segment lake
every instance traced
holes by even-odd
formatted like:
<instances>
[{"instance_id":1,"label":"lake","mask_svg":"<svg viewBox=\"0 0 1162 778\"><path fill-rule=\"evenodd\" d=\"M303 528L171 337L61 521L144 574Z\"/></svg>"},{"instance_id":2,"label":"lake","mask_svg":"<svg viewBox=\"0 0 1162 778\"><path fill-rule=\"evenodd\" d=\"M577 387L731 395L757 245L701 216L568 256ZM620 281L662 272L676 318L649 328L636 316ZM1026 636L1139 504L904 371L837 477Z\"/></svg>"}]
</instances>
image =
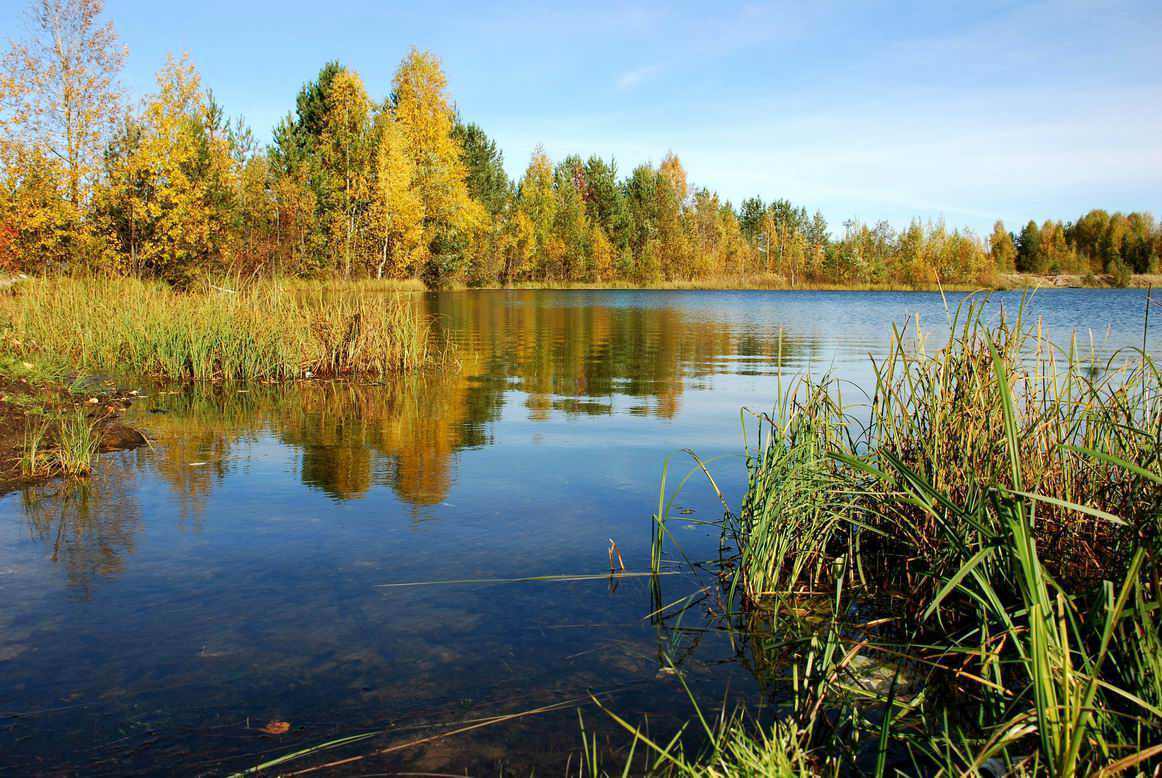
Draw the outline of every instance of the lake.
<instances>
[{"instance_id":1,"label":"lake","mask_svg":"<svg viewBox=\"0 0 1162 778\"><path fill-rule=\"evenodd\" d=\"M706 459L729 505L737 506L745 480L740 409L769 410L779 376L831 373L867 388L869 355L884 354L893 322L937 349L960 294L859 292L477 291L425 295L416 302L436 316L438 336L455 344L455 366L374 385L338 382L177 388L135 383L143 395L126 417L150 436L152 447L103 456L93 477L82 483L56 482L0 497L0 774L226 774L335 738L374 732L370 738L285 764L285 772L355 757L330 772L560 773L580 742L576 706L613 753L630 739L589 702L591 693L631 722L648 715L652 734L665 738L692 715L686 694L661 657L678 662L695 695L708 701L773 702L786 690L760 685L746 669L745 651L692 608L683 629L650 613L703 584L686 573L660 578L656 589L639 573L648 568L651 522L666 461L671 487L693 468L686 448ZM1143 290L1044 290L1027 301L1023 315L1064 345L1075 332L1080 353L1102 364L1121 349L1143 346ZM723 509L702 476L693 476L673 505L685 517L715 519ZM719 536L691 524L680 540L691 560L714 556ZM1020 295L995 294L988 315L1015 314ZM629 572L609 577L611 538ZM1157 355L1162 327L1151 324L1144 343ZM269 721L290 723L285 735L261 732ZM548 707L552 710L503 721L489 719Z\"/></svg>"}]
</instances>

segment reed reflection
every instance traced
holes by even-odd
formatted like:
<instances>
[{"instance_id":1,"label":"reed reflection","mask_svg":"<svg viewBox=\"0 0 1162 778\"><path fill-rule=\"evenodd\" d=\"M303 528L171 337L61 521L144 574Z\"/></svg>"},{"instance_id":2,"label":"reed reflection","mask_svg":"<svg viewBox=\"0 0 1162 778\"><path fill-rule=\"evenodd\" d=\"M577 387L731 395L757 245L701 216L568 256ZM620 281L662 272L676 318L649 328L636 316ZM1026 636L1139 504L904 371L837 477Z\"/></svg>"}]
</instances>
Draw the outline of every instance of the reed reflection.
<instances>
[{"instance_id":1,"label":"reed reflection","mask_svg":"<svg viewBox=\"0 0 1162 778\"><path fill-rule=\"evenodd\" d=\"M141 512L130 487L138 470L136 455L131 452L106 456L94 474L83 480L67 480L27 487L21 491L21 499L31 538L46 548L46 559L63 570L71 588L87 599L99 579L117 575L124 571L127 557L134 552L138 533L142 530Z\"/></svg>"}]
</instances>

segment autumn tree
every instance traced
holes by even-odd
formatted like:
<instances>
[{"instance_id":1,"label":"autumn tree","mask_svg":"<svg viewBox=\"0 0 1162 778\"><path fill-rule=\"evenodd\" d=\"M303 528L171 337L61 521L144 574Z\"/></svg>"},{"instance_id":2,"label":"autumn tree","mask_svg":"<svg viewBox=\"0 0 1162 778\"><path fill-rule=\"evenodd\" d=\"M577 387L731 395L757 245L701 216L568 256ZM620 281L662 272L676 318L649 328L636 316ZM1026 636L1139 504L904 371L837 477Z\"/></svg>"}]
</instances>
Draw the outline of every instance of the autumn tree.
<instances>
[{"instance_id":1,"label":"autumn tree","mask_svg":"<svg viewBox=\"0 0 1162 778\"><path fill-rule=\"evenodd\" d=\"M529 164L518 186L518 212L523 218L523 223L518 222L517 226L526 230L532 239L527 254L528 263L521 269L541 277L550 270L552 257L559 254L554 231L557 207L557 193L553 186L554 178L552 163L539 146L531 157Z\"/></svg>"},{"instance_id":2,"label":"autumn tree","mask_svg":"<svg viewBox=\"0 0 1162 778\"><path fill-rule=\"evenodd\" d=\"M424 210L424 241L428 248L428 261L424 274L428 279L439 282L462 271L467 263L464 250L470 239L470 232L483 224L484 208L470 196L467 186L467 171L463 160L461 147L453 135L454 115L445 92L447 83L438 59L433 55L413 48L400 65L393 80L393 107L414 164L415 185Z\"/></svg>"},{"instance_id":3,"label":"autumn tree","mask_svg":"<svg viewBox=\"0 0 1162 778\"><path fill-rule=\"evenodd\" d=\"M59 160L45 156L41 149L32 148L15 151L0 173L0 270L11 272L40 272L69 265L74 258L75 216L62 192L63 170Z\"/></svg>"},{"instance_id":4,"label":"autumn tree","mask_svg":"<svg viewBox=\"0 0 1162 778\"><path fill-rule=\"evenodd\" d=\"M588 244L590 251L590 271L594 281L608 281L613 280L615 273L616 251L601 224L594 222L590 224L590 233L588 239Z\"/></svg>"},{"instance_id":5,"label":"autumn tree","mask_svg":"<svg viewBox=\"0 0 1162 778\"><path fill-rule=\"evenodd\" d=\"M1044 269L1052 273L1069 272L1077 269L1078 262L1076 254L1067 242L1064 227L1059 221L1045 220L1040 229L1041 235L1040 248L1044 258Z\"/></svg>"},{"instance_id":6,"label":"autumn tree","mask_svg":"<svg viewBox=\"0 0 1162 778\"><path fill-rule=\"evenodd\" d=\"M662 273L668 279L690 276L692 269L690 246L684 218L689 194L686 173L677 156L671 152L666 155L658 169L655 193L657 200L656 213L657 249L662 265Z\"/></svg>"},{"instance_id":7,"label":"autumn tree","mask_svg":"<svg viewBox=\"0 0 1162 778\"><path fill-rule=\"evenodd\" d=\"M1132 212L1127 216L1128 228L1126 251L1128 262L1134 273L1156 273L1159 268L1159 253L1162 248L1162 235L1152 214L1140 212Z\"/></svg>"},{"instance_id":8,"label":"autumn tree","mask_svg":"<svg viewBox=\"0 0 1162 778\"><path fill-rule=\"evenodd\" d=\"M820 211L816 211L810 220L805 226L805 234L808 251L808 270L814 277L819 278L823 276L826 253L830 240L829 228L826 219Z\"/></svg>"},{"instance_id":9,"label":"autumn tree","mask_svg":"<svg viewBox=\"0 0 1162 778\"><path fill-rule=\"evenodd\" d=\"M995 267L999 272L1014 272L1017 250L1011 234L1005 228L1002 220L998 220L995 224L989 240L989 251Z\"/></svg>"},{"instance_id":10,"label":"autumn tree","mask_svg":"<svg viewBox=\"0 0 1162 778\"><path fill-rule=\"evenodd\" d=\"M689 216L693 231L693 259L692 272L695 277L705 277L721 275L742 275L748 264L748 249L740 225L730 204L721 202L717 194L705 189L699 189L694 194Z\"/></svg>"},{"instance_id":11,"label":"autumn tree","mask_svg":"<svg viewBox=\"0 0 1162 778\"><path fill-rule=\"evenodd\" d=\"M31 29L28 39L13 42L0 63L0 222L4 227L10 263L32 271L47 263L64 265L76 262L78 251L90 251L84 219L93 180L99 169L104 144L119 115L120 95L117 80L125 54L110 22L101 23L101 0L39 0L30 7Z\"/></svg>"},{"instance_id":12,"label":"autumn tree","mask_svg":"<svg viewBox=\"0 0 1162 778\"><path fill-rule=\"evenodd\" d=\"M776 199L767 205L761 219L761 230L766 271L778 274L788 279L793 287L801 279L806 269L808 252L807 237L808 219L806 209L795 206L787 199Z\"/></svg>"},{"instance_id":13,"label":"autumn tree","mask_svg":"<svg viewBox=\"0 0 1162 778\"><path fill-rule=\"evenodd\" d=\"M720 253L725 237L725 227L721 218L721 208L717 195L705 189L700 189L694 193L692 212L692 218L694 229L694 260L693 273L697 276L707 276L723 272L726 268Z\"/></svg>"},{"instance_id":14,"label":"autumn tree","mask_svg":"<svg viewBox=\"0 0 1162 778\"><path fill-rule=\"evenodd\" d=\"M383 106L376 115L374 129L374 155L373 188L370 209L371 228L379 243L379 256L376 268L376 277L382 278L386 269L390 264L392 276L403 277L410 275L424 257L426 248L423 242L424 205L415 187L415 166L408 150L407 141L389 106Z\"/></svg>"},{"instance_id":15,"label":"autumn tree","mask_svg":"<svg viewBox=\"0 0 1162 778\"><path fill-rule=\"evenodd\" d=\"M1103 210L1091 210L1065 229L1066 240L1090 272L1120 272L1119 264L1134 272L1144 273L1157 271L1159 255L1162 251L1162 234L1152 215L1145 213L1111 214Z\"/></svg>"},{"instance_id":16,"label":"autumn tree","mask_svg":"<svg viewBox=\"0 0 1162 778\"><path fill-rule=\"evenodd\" d=\"M142 119L129 119L118 133L107 157L107 183L99 194L98 218L131 271L182 282L220 266L234 204L232 199L234 167L231 154L229 133L221 109L202 88L199 75L186 58L175 60L171 57L157 75L158 92L145 101Z\"/></svg>"},{"instance_id":17,"label":"autumn tree","mask_svg":"<svg viewBox=\"0 0 1162 778\"><path fill-rule=\"evenodd\" d=\"M590 251L591 232L586 213L586 181L585 166L579 156L571 155L558 164L554 172L554 187L556 199L556 212L553 228L557 252L550 273L562 280L588 280L592 274Z\"/></svg>"},{"instance_id":18,"label":"autumn tree","mask_svg":"<svg viewBox=\"0 0 1162 778\"><path fill-rule=\"evenodd\" d=\"M359 248L357 244L371 198L371 150L370 101L361 79L353 71L343 69L334 76L327 94L322 131L318 139L319 157L325 182L323 194L329 243L334 253L342 256L344 276L351 277L354 259Z\"/></svg>"},{"instance_id":19,"label":"autumn tree","mask_svg":"<svg viewBox=\"0 0 1162 778\"><path fill-rule=\"evenodd\" d=\"M519 279L525 268L532 266L536 259L538 248L538 242L535 225L528 213L518 205L511 213L502 228L498 252L503 264L500 274L500 280L505 283L511 283Z\"/></svg>"},{"instance_id":20,"label":"autumn tree","mask_svg":"<svg viewBox=\"0 0 1162 778\"><path fill-rule=\"evenodd\" d=\"M283 238L290 234L285 228L279 203L279 178L267 149L259 144L250 128L239 119L227 125L227 135L233 170L229 178L232 189L230 196L232 204L229 215L229 237L225 251L224 264L231 276L254 277L260 275L276 275L295 271L285 261Z\"/></svg>"},{"instance_id":21,"label":"autumn tree","mask_svg":"<svg viewBox=\"0 0 1162 778\"><path fill-rule=\"evenodd\" d=\"M903 228L849 221L842 237L833 237L823 216L783 199L746 198L737 211L711 190L692 187L677 155L668 152L659 165L640 164L622 179L613 160L568 156L555 166L538 146L518 184L508 178L500 148L480 127L456 116L439 59L427 52L411 49L396 71L387 98L370 96L358 74L333 60L298 91L293 110L274 129L272 145L263 149L242 125L229 122L188 61L169 61L158 75L158 89L136 109L122 110L116 81L124 55L110 24L101 22L101 0L35 0L29 39L13 44L0 61L0 269L11 272L86 267L162 278L181 284L207 274L318 274L420 276L430 283L625 279L640 282L769 274L796 286L808 282L920 285L942 282L991 284L995 272L1103 272L1126 284L1132 272L1157 272L1162 251L1162 230L1151 214L1091 211L1074 222L1030 222L1015 236L998 220L986 242L970 231L918 220Z\"/></svg>"},{"instance_id":22,"label":"autumn tree","mask_svg":"<svg viewBox=\"0 0 1162 778\"><path fill-rule=\"evenodd\" d=\"M741 277L746 274L752 263L753 252L746 240L734 209L728 201L720 205L719 217L720 227L719 266L720 272Z\"/></svg>"},{"instance_id":23,"label":"autumn tree","mask_svg":"<svg viewBox=\"0 0 1162 778\"><path fill-rule=\"evenodd\" d=\"M98 168L104 143L119 115L120 95L117 80L125 55L110 21L102 25L99 20L103 7L101 0L40 0L32 6L33 33L29 41L13 42L0 67L0 146L20 145L34 147L61 161L65 168L68 199L78 214L84 195L84 187Z\"/></svg>"}]
</instances>

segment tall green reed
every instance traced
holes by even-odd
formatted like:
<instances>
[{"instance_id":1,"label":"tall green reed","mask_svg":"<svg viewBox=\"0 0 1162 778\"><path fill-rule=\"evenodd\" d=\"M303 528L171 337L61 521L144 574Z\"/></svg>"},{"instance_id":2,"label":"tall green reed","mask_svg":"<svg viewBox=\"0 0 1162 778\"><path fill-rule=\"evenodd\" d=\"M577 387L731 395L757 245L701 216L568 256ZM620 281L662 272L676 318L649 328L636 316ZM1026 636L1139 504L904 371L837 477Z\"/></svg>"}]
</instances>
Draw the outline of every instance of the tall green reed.
<instances>
[{"instance_id":1,"label":"tall green reed","mask_svg":"<svg viewBox=\"0 0 1162 778\"><path fill-rule=\"evenodd\" d=\"M778 640L752 641L754 666L790 660L797 741L770 747L807 755L808 773L902 771L917 774L1039 774L1062 776L1148 768L1162 758L1162 711L1159 707L1159 542L1162 403L1158 370L1148 352L1126 352L1102 363L1053 345L1040 329L1017 317L988 325L981 305L970 301L953 315L948 343L929 355L923 335L894 330L887 359L872 364L876 381L863 404L846 403L837 381L803 379L782 387L774 414L760 416L760 446L748 455L748 490L738 514L726 511L722 528L736 548L720 573L730 591L743 592L742 612L756 613L785 633ZM809 623L783 618L825 591L832 601L830 619ZM889 657L897 668L888 687L868 681L869 667L883 667ZM710 765L726 745L710 737L709 749L690 771ZM738 738L756 738L753 726Z\"/></svg>"}]
</instances>

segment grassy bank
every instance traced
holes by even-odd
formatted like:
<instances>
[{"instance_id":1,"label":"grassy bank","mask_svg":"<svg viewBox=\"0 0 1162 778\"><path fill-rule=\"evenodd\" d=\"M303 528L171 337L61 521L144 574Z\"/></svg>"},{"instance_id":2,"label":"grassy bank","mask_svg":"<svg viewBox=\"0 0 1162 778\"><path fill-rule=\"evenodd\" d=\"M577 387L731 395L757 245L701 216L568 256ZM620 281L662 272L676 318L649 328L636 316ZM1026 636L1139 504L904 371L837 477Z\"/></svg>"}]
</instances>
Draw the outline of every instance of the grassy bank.
<instances>
[{"instance_id":1,"label":"grassy bank","mask_svg":"<svg viewBox=\"0 0 1162 778\"><path fill-rule=\"evenodd\" d=\"M679 743L655 743L623 721L655 771L706 774L1042 775L1149 774L1162 762L1162 640L1159 630L1162 502L1162 380L1149 354L1124 352L1108 364L1093 364L1074 348L1050 345L1018 318L989 328L971 307L963 309L947 345L932 355L904 345L906 337L897 331L889 359L874 365L876 384L867 397L826 378L781 386L775 413L758 418L760 436L747 451L749 482L743 504L721 521L723 555L715 561L717 627L735 633L757 675L788 692L772 724L756 724L743 714L698 715L691 728L704 731L705 752L686 754ZM655 569L666 567L665 550L679 549L665 500L655 518Z\"/></svg>"},{"instance_id":2,"label":"grassy bank","mask_svg":"<svg viewBox=\"0 0 1162 778\"><path fill-rule=\"evenodd\" d=\"M179 291L162 284L123 278L48 278L26 280L0 298L0 317L9 349L29 359L63 363L82 373L130 372L182 380L279 380L352 374L375 376L425 367L442 356L431 342L429 322L405 299L393 294L368 294L356 287L268 282L232 290L208 285L194 291Z\"/></svg>"}]
</instances>

